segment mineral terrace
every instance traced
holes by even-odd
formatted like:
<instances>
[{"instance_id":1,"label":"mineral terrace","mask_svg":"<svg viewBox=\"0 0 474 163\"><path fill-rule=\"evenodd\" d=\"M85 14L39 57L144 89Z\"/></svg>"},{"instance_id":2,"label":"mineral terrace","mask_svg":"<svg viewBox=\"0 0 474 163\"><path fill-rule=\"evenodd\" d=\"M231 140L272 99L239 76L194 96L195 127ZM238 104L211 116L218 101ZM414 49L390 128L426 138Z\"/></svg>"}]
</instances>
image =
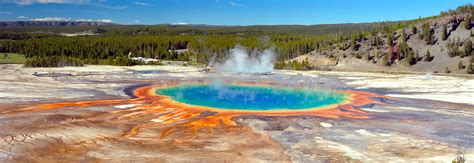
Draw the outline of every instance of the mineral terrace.
<instances>
[{"instance_id":1,"label":"mineral terrace","mask_svg":"<svg viewBox=\"0 0 474 163\"><path fill-rule=\"evenodd\" d=\"M25 68L13 65L0 65L0 162L174 162L179 161L230 162L279 161L289 162L338 161L342 162L393 161L430 161L449 162L461 154L469 161L474 161L474 79L467 77L440 76L428 74L387 74L348 72L294 71L276 71L270 74L219 74L211 72L201 72L199 68L174 66L135 66L131 67L97 66L54 68ZM333 90L349 92L353 95L349 103L320 110L310 110L302 112L283 112L275 113L226 111L176 103L150 93L156 87L193 83L212 83L217 81L223 82Z\"/></svg>"}]
</instances>

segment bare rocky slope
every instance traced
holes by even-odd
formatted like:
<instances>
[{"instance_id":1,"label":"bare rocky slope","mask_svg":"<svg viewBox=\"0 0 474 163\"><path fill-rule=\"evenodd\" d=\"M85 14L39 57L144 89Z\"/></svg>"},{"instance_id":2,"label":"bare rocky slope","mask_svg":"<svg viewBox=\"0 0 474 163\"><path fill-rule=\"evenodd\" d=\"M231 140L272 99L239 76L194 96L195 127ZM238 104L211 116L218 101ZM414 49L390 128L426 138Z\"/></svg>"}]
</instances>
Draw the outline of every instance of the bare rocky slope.
<instances>
[{"instance_id":1,"label":"bare rocky slope","mask_svg":"<svg viewBox=\"0 0 474 163\"><path fill-rule=\"evenodd\" d=\"M391 34L393 43L391 46L388 42L388 33L383 32L368 36L364 36L360 39L356 39L354 49L351 44L351 40L347 40L342 43L332 45L330 49L321 50L317 50L305 55L292 59L292 61L302 62L307 60L312 68L318 69L355 70L392 71L410 71L440 73L451 73L466 74L468 70L468 66L471 62L470 57L460 55L452 57L449 54L450 48L450 43L452 44L451 49L458 48L458 53L463 54L464 50L463 44L469 40L473 41L474 37L471 35L473 29L469 30L464 27L465 21L470 15L458 15L441 17L419 22L415 24L417 32L413 34L412 27L410 27L398 30ZM406 54L402 54L399 50L402 45L402 35L404 29L406 36L406 43L415 58L415 63L409 64ZM433 34L433 40L431 44L427 44L422 38L423 28L423 24L428 24ZM442 39L444 24L447 28L447 40ZM378 46L374 44L374 39L375 35L380 41ZM388 59L389 65L384 62L385 55L389 55ZM430 59L425 56L428 50L430 53ZM460 60L465 68L459 68Z\"/></svg>"}]
</instances>

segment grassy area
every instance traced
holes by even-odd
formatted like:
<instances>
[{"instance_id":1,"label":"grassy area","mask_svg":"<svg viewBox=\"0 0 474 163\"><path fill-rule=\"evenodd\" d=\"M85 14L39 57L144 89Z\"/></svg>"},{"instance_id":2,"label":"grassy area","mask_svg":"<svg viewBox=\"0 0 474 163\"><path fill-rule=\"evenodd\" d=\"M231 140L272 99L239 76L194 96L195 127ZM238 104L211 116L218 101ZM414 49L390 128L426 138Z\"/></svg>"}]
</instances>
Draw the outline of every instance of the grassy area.
<instances>
[{"instance_id":1,"label":"grassy area","mask_svg":"<svg viewBox=\"0 0 474 163\"><path fill-rule=\"evenodd\" d=\"M0 53L0 64L21 64L25 63L26 59L23 55L15 53Z\"/></svg>"}]
</instances>

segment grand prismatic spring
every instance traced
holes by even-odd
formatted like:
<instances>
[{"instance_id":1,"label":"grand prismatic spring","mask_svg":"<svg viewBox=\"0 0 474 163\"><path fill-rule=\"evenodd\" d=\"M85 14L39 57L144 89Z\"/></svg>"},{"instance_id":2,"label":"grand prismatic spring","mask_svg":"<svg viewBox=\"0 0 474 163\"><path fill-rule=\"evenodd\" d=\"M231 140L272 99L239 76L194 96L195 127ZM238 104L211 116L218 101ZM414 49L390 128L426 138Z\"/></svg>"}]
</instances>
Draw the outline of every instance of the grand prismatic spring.
<instances>
[{"instance_id":1,"label":"grand prismatic spring","mask_svg":"<svg viewBox=\"0 0 474 163\"><path fill-rule=\"evenodd\" d=\"M453 160L461 150L468 159L472 154L473 139L472 130L472 104L451 102L447 99L426 98L413 87L400 85L399 89L380 87L374 84L397 86L390 81L398 80L423 83L428 86L437 81L465 84L473 80L434 76L428 80L425 76L407 75L387 75L382 79L377 74L361 73L276 71L270 74L205 73L191 67L174 67L170 69L149 66L130 69L103 67L88 67L71 70L66 68L48 69L50 73L42 75L23 76L19 75L0 80L2 89L12 80L23 82L21 87L7 87L15 90L20 96L10 94L0 101L0 123L3 129L0 144L0 159L14 161L34 161L47 162L61 160L68 162L96 161L100 162L187 161L203 160L212 161L309 161L313 160L344 161L356 160L363 161L391 159L400 161L413 160ZM25 69L14 67L4 67L12 73L33 74L44 69ZM472 92L448 88L459 99L470 96ZM405 98L407 94L421 98ZM435 97L441 97L445 93L441 92Z\"/></svg>"},{"instance_id":2,"label":"grand prismatic spring","mask_svg":"<svg viewBox=\"0 0 474 163\"><path fill-rule=\"evenodd\" d=\"M348 94L344 93L327 91L310 91L302 89L295 89L254 86L230 85L220 85L216 86L205 84L207 85L185 85L166 88L156 90L155 92L160 95L170 96L173 100L184 103L202 106L233 110L250 110L261 111L284 110L299 110L324 107L330 105L342 104L347 98Z\"/></svg>"}]
</instances>

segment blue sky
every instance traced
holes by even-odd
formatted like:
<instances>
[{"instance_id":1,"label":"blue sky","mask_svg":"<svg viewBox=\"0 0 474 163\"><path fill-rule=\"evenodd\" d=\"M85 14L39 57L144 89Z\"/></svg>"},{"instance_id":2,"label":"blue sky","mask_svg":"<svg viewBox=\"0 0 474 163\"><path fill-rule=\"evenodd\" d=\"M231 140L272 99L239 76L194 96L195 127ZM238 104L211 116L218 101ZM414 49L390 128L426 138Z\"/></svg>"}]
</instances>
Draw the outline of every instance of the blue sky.
<instances>
[{"instance_id":1,"label":"blue sky","mask_svg":"<svg viewBox=\"0 0 474 163\"><path fill-rule=\"evenodd\" d=\"M73 21L80 20L112 22L122 24L150 24L177 23L223 25L250 25L299 24L305 25L318 24L350 23L392 20L404 20L435 15L444 10L453 9L462 4L474 3L474 0L353 0L0 0L0 20L66 20Z\"/></svg>"}]
</instances>

